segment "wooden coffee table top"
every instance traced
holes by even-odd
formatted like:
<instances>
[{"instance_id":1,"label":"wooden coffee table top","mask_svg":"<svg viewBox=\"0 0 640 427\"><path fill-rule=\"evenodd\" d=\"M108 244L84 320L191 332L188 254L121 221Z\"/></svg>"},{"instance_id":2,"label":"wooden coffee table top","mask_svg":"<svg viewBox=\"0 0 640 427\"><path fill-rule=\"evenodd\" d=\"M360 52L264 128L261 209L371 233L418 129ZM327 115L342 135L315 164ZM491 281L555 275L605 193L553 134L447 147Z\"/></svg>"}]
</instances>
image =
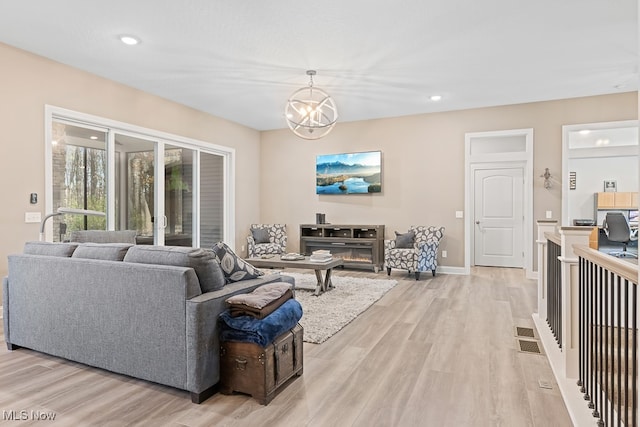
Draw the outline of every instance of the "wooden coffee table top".
<instances>
[{"instance_id":1,"label":"wooden coffee table top","mask_svg":"<svg viewBox=\"0 0 640 427\"><path fill-rule=\"evenodd\" d=\"M294 268L318 270L327 270L344 264L342 258L334 258L330 261L326 262L311 262L308 256L303 260L291 261L281 260L279 255L274 255L270 257L261 258L246 258L245 261L258 268Z\"/></svg>"}]
</instances>

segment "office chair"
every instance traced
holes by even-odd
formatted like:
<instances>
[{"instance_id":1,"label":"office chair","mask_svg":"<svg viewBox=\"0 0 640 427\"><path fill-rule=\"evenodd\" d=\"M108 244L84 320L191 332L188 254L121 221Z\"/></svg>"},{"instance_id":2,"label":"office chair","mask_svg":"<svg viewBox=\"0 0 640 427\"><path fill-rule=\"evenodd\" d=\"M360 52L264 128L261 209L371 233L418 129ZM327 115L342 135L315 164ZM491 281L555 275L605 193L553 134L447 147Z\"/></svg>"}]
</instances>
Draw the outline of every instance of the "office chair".
<instances>
[{"instance_id":1,"label":"office chair","mask_svg":"<svg viewBox=\"0 0 640 427\"><path fill-rule=\"evenodd\" d=\"M638 239L637 235L632 236L630 227L626 217L620 212L608 212L603 223L603 228L609 241L614 242L622 243L624 249L620 252L611 252L610 255L620 257L629 256L637 258L637 254L627 252L627 246L630 241Z\"/></svg>"}]
</instances>

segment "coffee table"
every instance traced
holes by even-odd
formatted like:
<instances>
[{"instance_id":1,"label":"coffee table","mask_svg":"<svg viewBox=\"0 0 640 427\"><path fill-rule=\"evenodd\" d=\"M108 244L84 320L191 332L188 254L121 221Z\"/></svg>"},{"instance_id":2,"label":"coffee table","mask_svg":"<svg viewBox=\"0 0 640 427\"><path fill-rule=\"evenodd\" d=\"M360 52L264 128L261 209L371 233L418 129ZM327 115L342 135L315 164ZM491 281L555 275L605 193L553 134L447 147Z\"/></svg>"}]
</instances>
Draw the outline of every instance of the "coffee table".
<instances>
[{"instance_id":1,"label":"coffee table","mask_svg":"<svg viewBox=\"0 0 640 427\"><path fill-rule=\"evenodd\" d=\"M334 258L327 262L312 262L308 256L302 260L292 261L280 259L279 255L268 256L257 258L248 258L244 260L258 268L288 268L311 269L315 271L317 281L317 285L313 295L319 296L322 293L334 288L331 279L332 269L343 264L343 258ZM325 271L325 276L322 278L322 271Z\"/></svg>"}]
</instances>

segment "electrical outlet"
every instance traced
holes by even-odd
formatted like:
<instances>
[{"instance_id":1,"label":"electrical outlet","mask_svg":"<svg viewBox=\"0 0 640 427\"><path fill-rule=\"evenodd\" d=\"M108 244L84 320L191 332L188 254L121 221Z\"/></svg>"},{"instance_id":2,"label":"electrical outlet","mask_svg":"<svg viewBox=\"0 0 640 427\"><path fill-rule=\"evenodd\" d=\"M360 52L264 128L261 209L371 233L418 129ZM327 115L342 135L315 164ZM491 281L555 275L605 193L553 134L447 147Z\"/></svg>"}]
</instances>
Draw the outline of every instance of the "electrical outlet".
<instances>
[{"instance_id":1,"label":"electrical outlet","mask_svg":"<svg viewBox=\"0 0 640 427\"><path fill-rule=\"evenodd\" d=\"M243 244L241 247L241 251L244 252L245 248L245 247Z\"/></svg>"},{"instance_id":2,"label":"electrical outlet","mask_svg":"<svg viewBox=\"0 0 640 427\"><path fill-rule=\"evenodd\" d=\"M446 258L447 256L447 251L445 250L443 250L441 254L442 254L442 258Z\"/></svg>"},{"instance_id":3,"label":"electrical outlet","mask_svg":"<svg viewBox=\"0 0 640 427\"><path fill-rule=\"evenodd\" d=\"M548 210L546 212L546 219L551 219L552 217L552 211Z\"/></svg>"}]
</instances>

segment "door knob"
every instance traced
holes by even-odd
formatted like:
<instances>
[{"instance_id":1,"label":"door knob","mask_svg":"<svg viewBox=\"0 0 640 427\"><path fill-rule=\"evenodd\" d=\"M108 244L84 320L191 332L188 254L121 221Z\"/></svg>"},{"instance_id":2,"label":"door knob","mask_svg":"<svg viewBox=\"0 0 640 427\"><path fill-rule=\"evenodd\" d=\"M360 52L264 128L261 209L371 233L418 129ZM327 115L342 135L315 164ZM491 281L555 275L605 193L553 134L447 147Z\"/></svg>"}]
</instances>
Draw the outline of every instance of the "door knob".
<instances>
[{"instance_id":1,"label":"door knob","mask_svg":"<svg viewBox=\"0 0 640 427\"><path fill-rule=\"evenodd\" d=\"M477 220L474 222L478 225L481 223L479 222L481 221Z\"/></svg>"}]
</instances>

